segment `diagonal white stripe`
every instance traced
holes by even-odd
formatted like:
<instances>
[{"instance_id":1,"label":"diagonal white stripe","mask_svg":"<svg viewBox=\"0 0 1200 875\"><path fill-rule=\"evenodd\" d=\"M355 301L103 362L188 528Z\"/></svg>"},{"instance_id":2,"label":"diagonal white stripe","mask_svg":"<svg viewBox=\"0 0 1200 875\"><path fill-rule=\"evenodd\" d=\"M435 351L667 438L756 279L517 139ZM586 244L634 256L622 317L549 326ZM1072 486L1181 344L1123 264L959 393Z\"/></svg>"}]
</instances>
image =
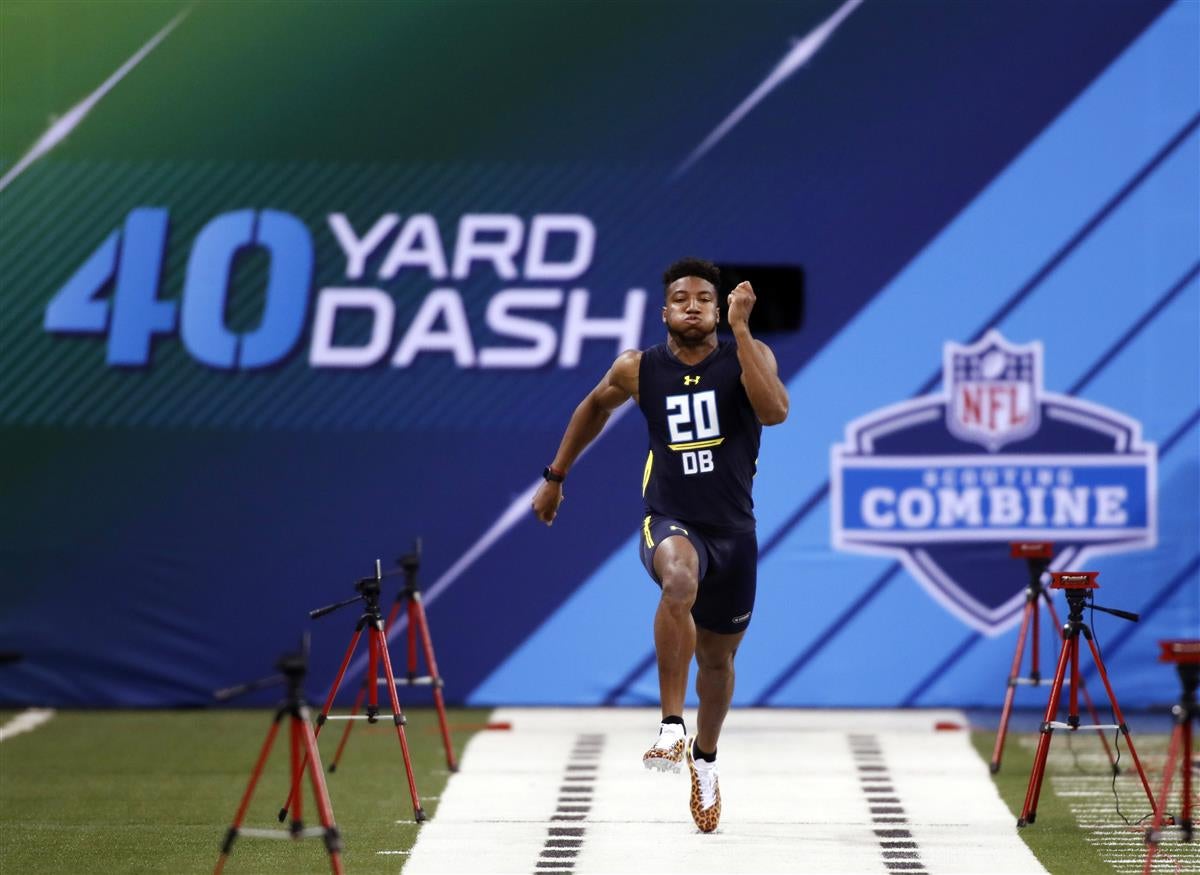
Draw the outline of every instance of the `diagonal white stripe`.
<instances>
[{"instance_id":1,"label":"diagonal white stripe","mask_svg":"<svg viewBox=\"0 0 1200 875\"><path fill-rule=\"evenodd\" d=\"M31 165L59 144L80 125L91 110L105 96L155 48L190 13L190 7L180 13L126 61L94 91L56 120L23 157L0 178L0 192L4 189Z\"/></svg>"},{"instance_id":2,"label":"diagonal white stripe","mask_svg":"<svg viewBox=\"0 0 1200 875\"><path fill-rule=\"evenodd\" d=\"M761 84L733 110L680 165L671 178L676 179L686 172L696 161L709 151L772 91L812 58L818 52L844 20L861 4L864 0L847 0L834 14L805 37L797 42Z\"/></svg>"},{"instance_id":3,"label":"diagonal white stripe","mask_svg":"<svg viewBox=\"0 0 1200 875\"><path fill-rule=\"evenodd\" d=\"M35 729L50 720L57 713L52 709L43 709L31 708L17 715L0 727L0 742L6 741L15 736Z\"/></svg>"},{"instance_id":4,"label":"diagonal white stripe","mask_svg":"<svg viewBox=\"0 0 1200 875\"><path fill-rule=\"evenodd\" d=\"M531 513L531 500L543 481L539 478L515 499L471 548L467 551L422 594L423 604L427 608L501 538ZM613 412L599 435L581 454L581 459L634 404L630 400ZM388 631L387 639L390 644L407 626L407 614L402 611ZM359 655L348 668L346 681L356 677L365 667L368 658L365 653Z\"/></svg>"}]
</instances>

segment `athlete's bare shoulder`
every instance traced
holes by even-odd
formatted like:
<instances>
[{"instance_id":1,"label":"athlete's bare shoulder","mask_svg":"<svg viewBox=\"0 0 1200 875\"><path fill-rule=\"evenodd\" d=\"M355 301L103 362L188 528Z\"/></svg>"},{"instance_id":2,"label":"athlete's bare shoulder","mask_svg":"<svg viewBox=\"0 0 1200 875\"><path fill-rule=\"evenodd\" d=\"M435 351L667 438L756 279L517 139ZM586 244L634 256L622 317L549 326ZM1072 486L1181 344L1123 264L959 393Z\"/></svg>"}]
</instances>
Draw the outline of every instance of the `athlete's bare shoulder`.
<instances>
[{"instance_id":1,"label":"athlete's bare shoulder","mask_svg":"<svg viewBox=\"0 0 1200 875\"><path fill-rule=\"evenodd\" d=\"M595 404L608 411L614 410L631 397L637 399L641 352L636 350L626 350L620 354L589 396Z\"/></svg>"},{"instance_id":2,"label":"athlete's bare shoulder","mask_svg":"<svg viewBox=\"0 0 1200 875\"><path fill-rule=\"evenodd\" d=\"M613 383L618 386L623 393L637 401L639 396L639 376L642 351L634 349L629 349L620 353L610 369L609 376Z\"/></svg>"},{"instance_id":3,"label":"athlete's bare shoulder","mask_svg":"<svg viewBox=\"0 0 1200 875\"><path fill-rule=\"evenodd\" d=\"M632 395L637 394L640 365L642 350L629 349L620 353L609 372L617 383Z\"/></svg>"}]
</instances>

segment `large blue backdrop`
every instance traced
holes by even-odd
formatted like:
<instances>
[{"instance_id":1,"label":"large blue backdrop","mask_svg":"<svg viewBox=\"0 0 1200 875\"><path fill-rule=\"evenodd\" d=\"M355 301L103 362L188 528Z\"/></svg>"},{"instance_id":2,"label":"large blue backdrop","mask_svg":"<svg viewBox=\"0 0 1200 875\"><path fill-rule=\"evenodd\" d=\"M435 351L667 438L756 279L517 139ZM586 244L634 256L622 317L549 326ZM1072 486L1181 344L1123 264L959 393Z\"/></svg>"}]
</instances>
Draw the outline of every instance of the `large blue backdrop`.
<instances>
[{"instance_id":1,"label":"large blue backdrop","mask_svg":"<svg viewBox=\"0 0 1200 875\"><path fill-rule=\"evenodd\" d=\"M764 431L755 494L760 546L759 599L739 660L735 705L998 705L1013 654L1026 568L1007 554L1011 539L1053 540L1056 568L1099 570L1098 603L1142 613L1137 625L1097 613L1094 624L1122 704L1149 705L1176 697L1173 673L1154 661L1156 639L1200 634L1200 3L945 3L816 0L790 4L394 4L82 8L77 4L10 4L1 11L5 124L0 147L0 430L5 459L0 498L0 649L22 657L0 667L0 702L69 705L204 704L214 688L263 673L278 653L312 630L315 691L329 683L351 635L352 609L312 623L306 611L352 594L353 581L424 540L421 580L448 699L471 704L657 702L650 621L658 594L636 558L646 432L638 410L622 410L569 476L560 520L547 530L528 513L529 499L572 411L621 349L661 342L661 269L683 254L752 267L799 267L804 281L757 289L761 300L803 296L800 326L759 335L772 346L792 399L788 422Z\"/></svg>"}]
</instances>

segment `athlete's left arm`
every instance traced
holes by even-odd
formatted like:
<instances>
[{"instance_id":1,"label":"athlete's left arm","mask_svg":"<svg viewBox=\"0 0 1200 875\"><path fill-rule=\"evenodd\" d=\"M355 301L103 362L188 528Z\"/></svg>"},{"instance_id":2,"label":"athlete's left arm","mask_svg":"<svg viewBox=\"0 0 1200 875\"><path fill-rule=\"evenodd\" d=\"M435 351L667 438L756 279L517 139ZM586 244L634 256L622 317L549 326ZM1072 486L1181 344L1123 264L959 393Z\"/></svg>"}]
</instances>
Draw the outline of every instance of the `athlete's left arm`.
<instances>
[{"instance_id":1,"label":"athlete's left arm","mask_svg":"<svg viewBox=\"0 0 1200 875\"><path fill-rule=\"evenodd\" d=\"M741 381L757 417L763 425L770 426L784 422L788 414L789 400L786 388L778 376L776 359L767 344L753 338L749 329L748 318L756 299L752 288L748 282L743 282L730 292L728 303L728 319L737 343L737 354L742 370Z\"/></svg>"}]
</instances>

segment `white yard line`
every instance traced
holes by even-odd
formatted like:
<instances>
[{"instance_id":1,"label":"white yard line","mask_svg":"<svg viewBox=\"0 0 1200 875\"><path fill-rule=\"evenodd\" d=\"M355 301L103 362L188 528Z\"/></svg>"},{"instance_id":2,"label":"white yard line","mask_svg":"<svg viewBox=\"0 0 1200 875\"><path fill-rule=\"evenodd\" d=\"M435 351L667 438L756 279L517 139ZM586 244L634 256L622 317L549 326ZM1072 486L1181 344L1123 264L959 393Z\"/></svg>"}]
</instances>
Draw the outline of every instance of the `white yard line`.
<instances>
[{"instance_id":1,"label":"white yard line","mask_svg":"<svg viewBox=\"0 0 1200 875\"><path fill-rule=\"evenodd\" d=\"M716 834L700 835L688 815L689 777L645 772L639 758L657 730L657 713L648 709L501 709L493 719L513 723L512 732L476 734L465 751L460 772L452 776L442 793L436 817L422 827L404 873L528 873L569 869L576 873L648 872L661 873L839 873L886 872L885 853L895 854L885 830L904 831L902 854L915 853L923 871L967 873L1044 872L1017 833L1014 819L997 794L986 766L972 748L966 731L934 732L936 721L967 722L960 712L733 710L721 739L723 819ZM885 777L893 803L871 798L884 795L861 777ZM884 804L901 807L900 823L889 810L886 824L871 807Z\"/></svg>"},{"instance_id":2,"label":"white yard line","mask_svg":"<svg viewBox=\"0 0 1200 875\"><path fill-rule=\"evenodd\" d=\"M31 708L17 715L0 727L0 742L6 741L17 735L34 730L51 719L57 713L52 709L45 709Z\"/></svg>"}]
</instances>

